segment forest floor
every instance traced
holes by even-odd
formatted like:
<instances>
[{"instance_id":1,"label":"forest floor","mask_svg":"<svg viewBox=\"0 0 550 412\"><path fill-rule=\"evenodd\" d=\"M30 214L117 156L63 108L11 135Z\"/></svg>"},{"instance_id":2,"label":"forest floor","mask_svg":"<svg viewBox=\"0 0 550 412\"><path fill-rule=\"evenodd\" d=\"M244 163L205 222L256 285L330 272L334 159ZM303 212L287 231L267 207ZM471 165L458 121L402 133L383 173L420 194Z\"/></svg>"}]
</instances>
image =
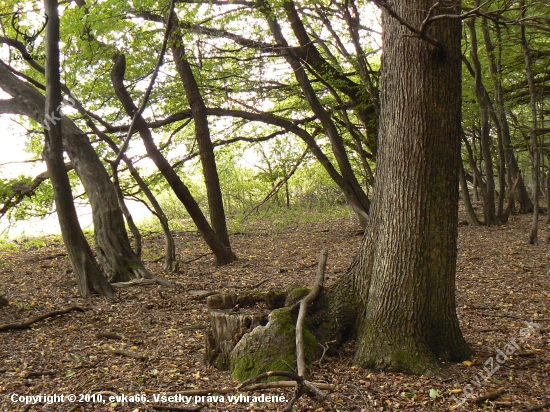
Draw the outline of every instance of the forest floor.
<instances>
[{"instance_id":1,"label":"forest floor","mask_svg":"<svg viewBox=\"0 0 550 412\"><path fill-rule=\"evenodd\" d=\"M226 267L214 267L205 244L196 232L176 232L177 247L183 261L195 261L181 264L178 273L168 277L177 285L174 289L151 285L120 289L114 298L79 299L62 245L57 241L23 243L0 251L0 293L8 297L11 305L0 310L0 323L20 323L45 313L77 305L86 309L37 322L29 330L11 330L0 333L0 411L118 411L197 410L197 404L205 411L242 410L250 411L283 410L287 402L255 402L262 393L290 399L293 391L289 388L243 393L250 400L230 403L227 398L194 398L188 403L155 401L154 395L204 389L212 392L237 385L228 372L217 370L204 364L204 329L209 321L205 300L194 300L198 291L246 291L261 283L257 291L282 290L293 284L312 285L318 253L326 247L330 253L326 275L329 284L345 272L360 243L359 228L351 218L314 219L310 216L310 223L290 225L278 230L271 222L258 220L232 236L233 247L242 260ZM377 372L353 366L353 341L341 348L338 356L323 359L310 367L310 380L337 385L325 401L303 396L294 407L296 411L355 411L550 410L550 291L548 227L541 222L540 245L527 244L531 216L512 216L509 224L497 227L460 226L457 289L458 313L465 336L475 349L475 357L462 364L442 364L441 376L429 377ZM163 241L161 235L151 234L145 240L145 261L154 274L162 271L161 263L152 262L163 254ZM77 403L99 392L104 400L113 395L145 395L148 403L134 398L135 402ZM63 403L40 402L26 405L20 396L66 395ZM475 404L471 399L501 390L499 397ZM111 352L117 348L143 355L143 359L136 359ZM67 402L68 393L77 395L76 403ZM498 350L508 351L509 359Z\"/></svg>"}]
</instances>

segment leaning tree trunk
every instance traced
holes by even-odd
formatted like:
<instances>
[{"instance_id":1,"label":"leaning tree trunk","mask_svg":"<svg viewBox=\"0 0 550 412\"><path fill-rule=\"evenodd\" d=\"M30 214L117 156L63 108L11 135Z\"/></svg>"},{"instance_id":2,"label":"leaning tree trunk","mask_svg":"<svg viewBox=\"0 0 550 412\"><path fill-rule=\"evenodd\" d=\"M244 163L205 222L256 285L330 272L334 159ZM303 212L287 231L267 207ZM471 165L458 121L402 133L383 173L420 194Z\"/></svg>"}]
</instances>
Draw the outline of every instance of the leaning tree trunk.
<instances>
[{"instance_id":1,"label":"leaning tree trunk","mask_svg":"<svg viewBox=\"0 0 550 412\"><path fill-rule=\"evenodd\" d=\"M46 136L43 154L53 186L56 208L62 234L69 258L75 274L79 291L82 297L89 297L93 292L108 296L113 295L113 290L96 262L92 252L80 226L74 205L70 182L67 173L63 157L62 127L60 122L53 122L45 126L46 130ZM58 113L62 100L59 67L59 20L57 0L45 0L45 8L49 21L46 30L46 96L45 113L52 116Z\"/></svg>"},{"instance_id":2,"label":"leaning tree trunk","mask_svg":"<svg viewBox=\"0 0 550 412\"><path fill-rule=\"evenodd\" d=\"M474 226L480 226L481 224L473 207L470 196L467 184L464 168L462 160L459 160L459 176L460 188L465 209L467 213L469 222Z\"/></svg>"},{"instance_id":3,"label":"leaning tree trunk","mask_svg":"<svg viewBox=\"0 0 550 412\"><path fill-rule=\"evenodd\" d=\"M207 116L205 104L191 66L186 57L185 48L181 37L174 36L171 49L177 71L183 83L186 95L190 106L195 128L195 134L204 176L210 215L210 221L213 229L216 233L222 243L231 251L231 248L227 226L222 193L217 168L213 144L211 140L210 129ZM176 28L179 24L178 19L174 16Z\"/></svg>"},{"instance_id":4,"label":"leaning tree trunk","mask_svg":"<svg viewBox=\"0 0 550 412\"><path fill-rule=\"evenodd\" d=\"M416 373L422 373L432 368L438 358L446 360L464 360L473 353L462 336L456 312L455 287L457 236L458 176L461 130L461 24L458 19L440 20L431 26L429 34L440 43L435 46L415 37L398 21L385 12L383 16L383 30L384 57L382 71L380 138L377 166L377 179L369 230L365 236L363 251L355 270L355 284L362 301L356 344L356 360L359 365ZM392 3L393 11L415 27L419 27L435 0L402 0ZM457 14L460 8L437 6L435 12Z\"/></svg>"},{"instance_id":5,"label":"leaning tree trunk","mask_svg":"<svg viewBox=\"0 0 550 412\"><path fill-rule=\"evenodd\" d=\"M481 109L481 144L484 163L486 182L486 197L484 201L485 223L487 226L500 224L495 209L495 185L492 156L491 155L489 118L490 104L488 97L485 93L485 88L482 81L482 70L480 61L478 55L478 47L476 30L475 25L475 19L469 19L468 24L471 44L470 55L474 66L475 78L475 87L476 97Z\"/></svg>"},{"instance_id":6,"label":"leaning tree trunk","mask_svg":"<svg viewBox=\"0 0 550 412\"><path fill-rule=\"evenodd\" d=\"M129 280L139 277L149 277L149 273L134 253L128 238L123 218L114 189L108 174L85 133L81 130L68 118L57 113L55 120L61 118L64 149L73 164L86 192L92 208L96 248L99 261L106 276L113 282ZM45 120L44 116L45 98L38 90L28 83L21 80L11 73L5 64L0 61L0 88L12 96L14 104L10 107L10 113L24 115L42 124ZM73 99L69 98L69 103L74 103Z\"/></svg>"},{"instance_id":7,"label":"leaning tree trunk","mask_svg":"<svg viewBox=\"0 0 550 412\"><path fill-rule=\"evenodd\" d=\"M153 137L145 120L140 114L135 119L135 123L136 129L140 135L149 156L170 185L176 195L180 200L193 220L206 243L215 255L216 263L220 265L228 264L236 260L236 257L232 251L223 244L208 222L198 204L191 194L189 190L174 170L170 164L155 144ZM137 108L134 103L123 82L126 66L125 56L122 54L114 56L115 63L111 72L111 79L116 94L128 115L132 116L137 112Z\"/></svg>"}]
</instances>

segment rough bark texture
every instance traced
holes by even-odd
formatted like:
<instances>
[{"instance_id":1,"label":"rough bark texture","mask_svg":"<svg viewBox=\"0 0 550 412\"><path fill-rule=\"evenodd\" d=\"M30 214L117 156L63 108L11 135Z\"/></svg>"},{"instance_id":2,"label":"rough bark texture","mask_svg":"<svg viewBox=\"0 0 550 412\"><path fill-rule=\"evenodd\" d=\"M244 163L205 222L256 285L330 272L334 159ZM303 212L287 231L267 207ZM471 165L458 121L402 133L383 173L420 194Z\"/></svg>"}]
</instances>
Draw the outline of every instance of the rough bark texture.
<instances>
[{"instance_id":1,"label":"rough bark texture","mask_svg":"<svg viewBox=\"0 0 550 412\"><path fill-rule=\"evenodd\" d=\"M97 264L80 226L74 205L70 182L67 173L63 157L63 150L62 127L60 122L52 122L46 125L46 136L43 154L53 186L57 213L63 238L72 267L75 274L79 291L82 297L88 297L95 292L101 295L109 296L113 295L113 290ZM45 7L49 20L46 29L46 87L45 114L59 115L62 101L59 67L59 25L58 4L57 0L45 0Z\"/></svg>"},{"instance_id":2,"label":"rough bark texture","mask_svg":"<svg viewBox=\"0 0 550 412\"><path fill-rule=\"evenodd\" d=\"M455 276L456 270L458 202L458 176L461 128L461 24L459 20L447 20L434 23L429 34L444 44L443 48L434 48L426 42L414 37L395 19L383 13L383 54L379 151L377 161L377 179L369 228L355 274L357 290L362 301L358 329L356 360L359 365L422 374L432 368L437 359L458 360L466 358L472 353L461 333L455 307ZM419 27L435 0L402 0L392 3L394 11L413 26ZM444 13L459 13L458 7L446 8L439 6L434 10Z\"/></svg>"}]
</instances>

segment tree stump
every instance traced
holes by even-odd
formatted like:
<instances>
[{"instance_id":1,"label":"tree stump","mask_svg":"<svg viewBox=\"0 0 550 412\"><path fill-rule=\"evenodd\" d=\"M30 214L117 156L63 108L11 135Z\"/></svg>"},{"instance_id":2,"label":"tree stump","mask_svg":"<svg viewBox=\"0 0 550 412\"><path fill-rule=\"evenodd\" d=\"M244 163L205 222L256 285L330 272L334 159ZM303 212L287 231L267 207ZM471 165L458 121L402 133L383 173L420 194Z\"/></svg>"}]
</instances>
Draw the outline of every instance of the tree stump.
<instances>
[{"instance_id":1,"label":"tree stump","mask_svg":"<svg viewBox=\"0 0 550 412\"><path fill-rule=\"evenodd\" d=\"M280 292L268 292L266 293L254 293L239 295L231 293L214 295L207 298L207 304L210 316L210 327L205 336L206 344L205 362L221 370L228 370L230 364L229 355L244 334L250 332L256 327L267 323L267 316L272 309L283 306L287 294Z\"/></svg>"}]
</instances>

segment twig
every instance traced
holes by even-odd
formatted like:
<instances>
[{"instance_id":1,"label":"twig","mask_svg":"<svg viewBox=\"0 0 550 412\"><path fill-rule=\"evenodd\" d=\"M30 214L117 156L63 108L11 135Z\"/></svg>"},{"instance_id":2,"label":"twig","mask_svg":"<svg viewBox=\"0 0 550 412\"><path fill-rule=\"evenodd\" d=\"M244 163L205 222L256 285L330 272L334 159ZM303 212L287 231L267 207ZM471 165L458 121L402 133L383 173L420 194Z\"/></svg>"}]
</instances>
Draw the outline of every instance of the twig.
<instances>
[{"instance_id":1,"label":"twig","mask_svg":"<svg viewBox=\"0 0 550 412\"><path fill-rule=\"evenodd\" d=\"M192 263L193 262L207 256L212 254L214 252L209 252L204 254L203 254L193 259L187 261L181 262L184 264Z\"/></svg>"},{"instance_id":2,"label":"twig","mask_svg":"<svg viewBox=\"0 0 550 412\"><path fill-rule=\"evenodd\" d=\"M115 354L116 354L129 357L140 360L146 359L145 355L139 353L134 351L131 351L120 349L109 350L111 349L105 351L108 353Z\"/></svg>"},{"instance_id":3,"label":"twig","mask_svg":"<svg viewBox=\"0 0 550 412\"><path fill-rule=\"evenodd\" d=\"M74 311L85 312L85 310L78 306L73 306L66 309L59 310L46 313L35 318L20 324L0 324L0 332L8 330L15 330L13 329L20 330L29 329L31 325L45 319L68 313Z\"/></svg>"},{"instance_id":4,"label":"twig","mask_svg":"<svg viewBox=\"0 0 550 412\"><path fill-rule=\"evenodd\" d=\"M263 284L269 281L271 279L265 279L261 281L252 286L251 289L255 289L262 285Z\"/></svg>"},{"instance_id":5,"label":"twig","mask_svg":"<svg viewBox=\"0 0 550 412\"><path fill-rule=\"evenodd\" d=\"M149 84L146 90L141 104L137 111L134 114L126 137L114 162L113 163L115 168L117 167L126 151L133 133L136 122L144 111L146 107L155 82L161 66L162 66L164 60L164 56L167 48L169 36L171 31L174 11L175 0L171 0L170 2L168 14L165 31L160 53Z\"/></svg>"}]
</instances>

